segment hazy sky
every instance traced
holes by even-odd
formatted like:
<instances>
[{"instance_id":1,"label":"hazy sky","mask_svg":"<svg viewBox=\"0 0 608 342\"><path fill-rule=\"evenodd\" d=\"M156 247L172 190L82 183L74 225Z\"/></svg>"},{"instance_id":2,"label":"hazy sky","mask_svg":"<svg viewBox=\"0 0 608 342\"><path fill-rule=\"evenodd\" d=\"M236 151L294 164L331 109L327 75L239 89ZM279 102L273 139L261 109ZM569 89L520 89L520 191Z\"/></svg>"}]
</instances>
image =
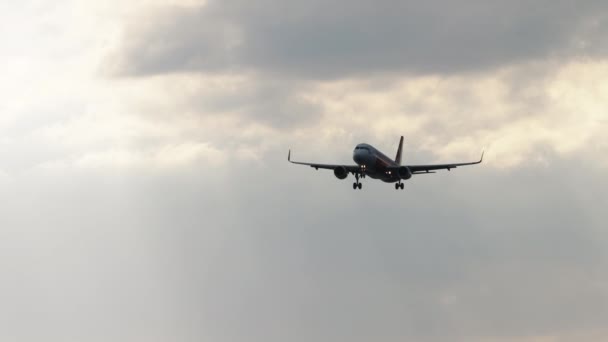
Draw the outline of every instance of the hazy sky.
<instances>
[{"instance_id":1,"label":"hazy sky","mask_svg":"<svg viewBox=\"0 0 608 342\"><path fill-rule=\"evenodd\" d=\"M288 341L608 341L608 214L608 113L608 4L604 1L528 1L264 0L105 0L25 0L0 2L0 340L21 342ZM367 141L392 156L401 134L405 136L404 161L411 163L470 161L486 148L485 164L411 179L400 192L388 184L364 180L364 190L353 192L350 180L340 181L329 171L317 171L285 162L288 148L298 160L350 164L353 145Z\"/></svg>"}]
</instances>

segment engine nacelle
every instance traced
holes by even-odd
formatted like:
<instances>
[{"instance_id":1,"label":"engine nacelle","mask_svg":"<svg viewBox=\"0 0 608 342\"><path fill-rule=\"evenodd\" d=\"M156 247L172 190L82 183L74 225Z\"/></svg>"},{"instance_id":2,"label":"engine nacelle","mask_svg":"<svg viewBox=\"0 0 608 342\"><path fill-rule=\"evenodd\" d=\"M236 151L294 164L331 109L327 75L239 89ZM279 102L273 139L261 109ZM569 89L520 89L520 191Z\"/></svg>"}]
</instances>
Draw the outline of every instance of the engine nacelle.
<instances>
[{"instance_id":1,"label":"engine nacelle","mask_svg":"<svg viewBox=\"0 0 608 342\"><path fill-rule=\"evenodd\" d=\"M405 166L400 166L398 170L398 174L400 178L406 180L411 178L412 176L412 174L410 170Z\"/></svg>"},{"instance_id":2,"label":"engine nacelle","mask_svg":"<svg viewBox=\"0 0 608 342\"><path fill-rule=\"evenodd\" d=\"M345 167L341 166L334 168L334 174L337 178L342 180L348 177L348 172Z\"/></svg>"}]
</instances>

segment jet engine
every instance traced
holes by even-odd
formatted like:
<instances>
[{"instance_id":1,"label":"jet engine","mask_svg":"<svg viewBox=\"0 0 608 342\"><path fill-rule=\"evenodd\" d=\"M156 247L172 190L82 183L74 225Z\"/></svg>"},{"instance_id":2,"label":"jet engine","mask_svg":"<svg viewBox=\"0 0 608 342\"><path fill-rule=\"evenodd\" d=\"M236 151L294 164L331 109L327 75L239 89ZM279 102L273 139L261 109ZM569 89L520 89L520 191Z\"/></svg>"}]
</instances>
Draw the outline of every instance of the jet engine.
<instances>
[{"instance_id":1,"label":"jet engine","mask_svg":"<svg viewBox=\"0 0 608 342\"><path fill-rule=\"evenodd\" d=\"M398 170L398 174L400 178L406 180L411 178L412 176L412 174L410 170L405 166L400 166Z\"/></svg>"},{"instance_id":2,"label":"jet engine","mask_svg":"<svg viewBox=\"0 0 608 342\"><path fill-rule=\"evenodd\" d=\"M347 178L348 174L348 172L345 167L341 166L334 168L334 174L337 178L342 180L343 179Z\"/></svg>"}]
</instances>

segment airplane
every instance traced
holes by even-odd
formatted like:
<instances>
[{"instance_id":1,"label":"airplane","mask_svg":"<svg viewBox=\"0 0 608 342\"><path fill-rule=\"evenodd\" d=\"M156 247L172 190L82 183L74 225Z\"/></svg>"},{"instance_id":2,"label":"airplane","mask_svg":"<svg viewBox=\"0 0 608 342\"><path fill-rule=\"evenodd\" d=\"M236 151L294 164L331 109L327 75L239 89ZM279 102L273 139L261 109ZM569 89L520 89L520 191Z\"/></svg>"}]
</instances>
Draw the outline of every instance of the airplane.
<instances>
[{"instance_id":1,"label":"airplane","mask_svg":"<svg viewBox=\"0 0 608 342\"><path fill-rule=\"evenodd\" d=\"M370 145L365 143L357 144L353 152L353 159L357 165L320 164L314 163L297 162L291 160L291 150L289 150L288 157L288 161L293 164L306 165L317 169L332 169L337 178L343 180L351 173L355 176L356 181L353 184L353 189L362 189L362 185L359 179L368 176L373 179L378 179L387 183L395 183L395 189L405 189L402 180L408 180L414 175L436 173L435 170L447 169L449 171L460 166L480 164L483 160L484 151L482 152L480 160L475 162L444 164L422 165L401 165L401 160L403 144L403 136L401 136L396 156L394 160L385 155L377 149Z\"/></svg>"}]
</instances>

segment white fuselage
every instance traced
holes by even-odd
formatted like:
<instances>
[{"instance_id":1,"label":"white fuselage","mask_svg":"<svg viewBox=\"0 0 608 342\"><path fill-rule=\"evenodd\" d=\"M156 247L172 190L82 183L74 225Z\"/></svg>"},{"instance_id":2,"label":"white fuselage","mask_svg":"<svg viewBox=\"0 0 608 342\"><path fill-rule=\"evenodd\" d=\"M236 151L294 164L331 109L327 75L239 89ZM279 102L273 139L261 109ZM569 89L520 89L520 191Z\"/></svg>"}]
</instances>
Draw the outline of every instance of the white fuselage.
<instances>
[{"instance_id":1,"label":"white fuselage","mask_svg":"<svg viewBox=\"0 0 608 342\"><path fill-rule=\"evenodd\" d=\"M353 160L364 170L364 174L374 179L379 179L385 182L398 182L400 179L395 169L400 166L394 161L372 146L368 144L358 144L353 151Z\"/></svg>"}]
</instances>

